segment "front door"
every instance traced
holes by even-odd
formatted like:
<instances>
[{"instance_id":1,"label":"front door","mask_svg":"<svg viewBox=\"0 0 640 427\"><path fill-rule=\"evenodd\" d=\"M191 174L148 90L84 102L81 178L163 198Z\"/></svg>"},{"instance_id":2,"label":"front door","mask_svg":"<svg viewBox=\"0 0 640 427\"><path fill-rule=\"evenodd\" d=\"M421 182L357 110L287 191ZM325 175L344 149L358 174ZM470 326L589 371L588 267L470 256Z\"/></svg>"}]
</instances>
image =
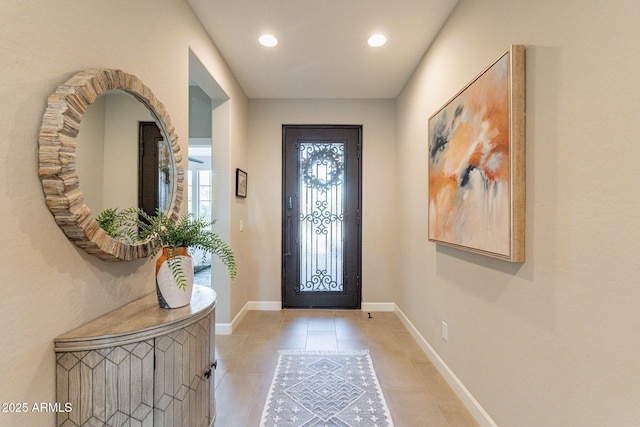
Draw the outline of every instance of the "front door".
<instances>
[{"instance_id":1,"label":"front door","mask_svg":"<svg viewBox=\"0 0 640 427\"><path fill-rule=\"evenodd\" d=\"M314 126L284 125L283 133L283 308L360 308L361 300L361 156L362 126L322 125Z\"/></svg>"}]
</instances>

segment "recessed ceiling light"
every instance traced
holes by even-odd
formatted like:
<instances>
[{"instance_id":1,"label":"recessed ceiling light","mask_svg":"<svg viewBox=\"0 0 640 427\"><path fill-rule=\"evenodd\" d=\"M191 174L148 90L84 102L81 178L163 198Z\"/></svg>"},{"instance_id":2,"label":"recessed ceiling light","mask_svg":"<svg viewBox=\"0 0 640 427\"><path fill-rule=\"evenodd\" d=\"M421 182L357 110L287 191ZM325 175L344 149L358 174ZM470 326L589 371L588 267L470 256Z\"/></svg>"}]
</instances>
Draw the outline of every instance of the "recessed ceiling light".
<instances>
[{"instance_id":1,"label":"recessed ceiling light","mask_svg":"<svg viewBox=\"0 0 640 427\"><path fill-rule=\"evenodd\" d=\"M369 46L374 47L378 47L382 46L387 43L387 39L384 35L380 34L378 34L371 36L368 40L368 42Z\"/></svg>"},{"instance_id":2,"label":"recessed ceiling light","mask_svg":"<svg viewBox=\"0 0 640 427\"><path fill-rule=\"evenodd\" d=\"M259 42L264 46L269 47L273 47L277 45L278 43L278 39L272 35L268 34L266 34L259 37Z\"/></svg>"}]
</instances>

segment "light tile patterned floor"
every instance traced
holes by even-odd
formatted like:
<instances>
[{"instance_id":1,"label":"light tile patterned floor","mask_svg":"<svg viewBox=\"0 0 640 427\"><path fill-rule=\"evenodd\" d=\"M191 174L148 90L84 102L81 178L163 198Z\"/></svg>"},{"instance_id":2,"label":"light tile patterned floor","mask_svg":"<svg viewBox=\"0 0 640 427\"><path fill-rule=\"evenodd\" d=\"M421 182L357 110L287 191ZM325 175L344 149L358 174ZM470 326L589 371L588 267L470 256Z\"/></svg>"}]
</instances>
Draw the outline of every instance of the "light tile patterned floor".
<instances>
[{"instance_id":1,"label":"light tile patterned floor","mask_svg":"<svg viewBox=\"0 0 640 427\"><path fill-rule=\"evenodd\" d=\"M249 311L232 335L218 335L216 339L218 366L216 373L217 427L251 427L259 425L261 415L277 362L277 349L337 350L369 349L375 370L396 427L462 427L478 425L429 360L394 313L373 313L370 320L363 311L329 310L285 310L281 311Z\"/></svg>"}]
</instances>

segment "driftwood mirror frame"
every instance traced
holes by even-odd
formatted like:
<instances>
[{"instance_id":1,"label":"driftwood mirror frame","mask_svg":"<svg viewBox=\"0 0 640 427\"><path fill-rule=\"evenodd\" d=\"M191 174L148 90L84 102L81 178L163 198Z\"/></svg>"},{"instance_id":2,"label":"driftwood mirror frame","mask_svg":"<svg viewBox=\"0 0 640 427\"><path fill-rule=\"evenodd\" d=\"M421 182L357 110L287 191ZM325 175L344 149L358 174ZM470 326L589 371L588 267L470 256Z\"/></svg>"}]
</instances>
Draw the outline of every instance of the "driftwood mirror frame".
<instances>
[{"instance_id":1,"label":"driftwood mirror frame","mask_svg":"<svg viewBox=\"0 0 640 427\"><path fill-rule=\"evenodd\" d=\"M43 188L47 205L57 223L72 242L90 254L107 261L132 260L149 256L149 243L130 244L114 239L101 229L84 200L76 169L76 140L84 112L100 95L111 90L120 89L132 95L145 105L150 111L171 147L174 168L171 200L166 214L175 221L178 217L184 189L184 171L181 166L182 158L174 128L164 106L147 87L135 76L117 69L89 69L78 73L62 84L48 98L48 105L43 117L39 138L39 175Z\"/></svg>"}]
</instances>

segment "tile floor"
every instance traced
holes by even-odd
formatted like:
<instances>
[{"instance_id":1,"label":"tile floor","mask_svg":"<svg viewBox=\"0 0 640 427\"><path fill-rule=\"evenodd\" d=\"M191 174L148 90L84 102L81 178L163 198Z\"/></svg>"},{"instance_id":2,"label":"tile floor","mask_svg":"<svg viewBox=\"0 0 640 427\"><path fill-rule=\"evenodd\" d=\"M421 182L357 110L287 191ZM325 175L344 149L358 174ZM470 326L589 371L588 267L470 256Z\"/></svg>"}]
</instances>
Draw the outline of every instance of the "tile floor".
<instances>
[{"instance_id":1,"label":"tile floor","mask_svg":"<svg viewBox=\"0 0 640 427\"><path fill-rule=\"evenodd\" d=\"M478 425L431 363L394 313L374 312L370 320L365 312L340 310L284 310L280 311L249 311L232 335L217 335L216 340L216 355L219 363L216 372L217 427L258 427L263 408L276 366L278 349L336 350L369 349L375 370L392 417L396 427L435 427L474 426Z\"/></svg>"}]
</instances>

